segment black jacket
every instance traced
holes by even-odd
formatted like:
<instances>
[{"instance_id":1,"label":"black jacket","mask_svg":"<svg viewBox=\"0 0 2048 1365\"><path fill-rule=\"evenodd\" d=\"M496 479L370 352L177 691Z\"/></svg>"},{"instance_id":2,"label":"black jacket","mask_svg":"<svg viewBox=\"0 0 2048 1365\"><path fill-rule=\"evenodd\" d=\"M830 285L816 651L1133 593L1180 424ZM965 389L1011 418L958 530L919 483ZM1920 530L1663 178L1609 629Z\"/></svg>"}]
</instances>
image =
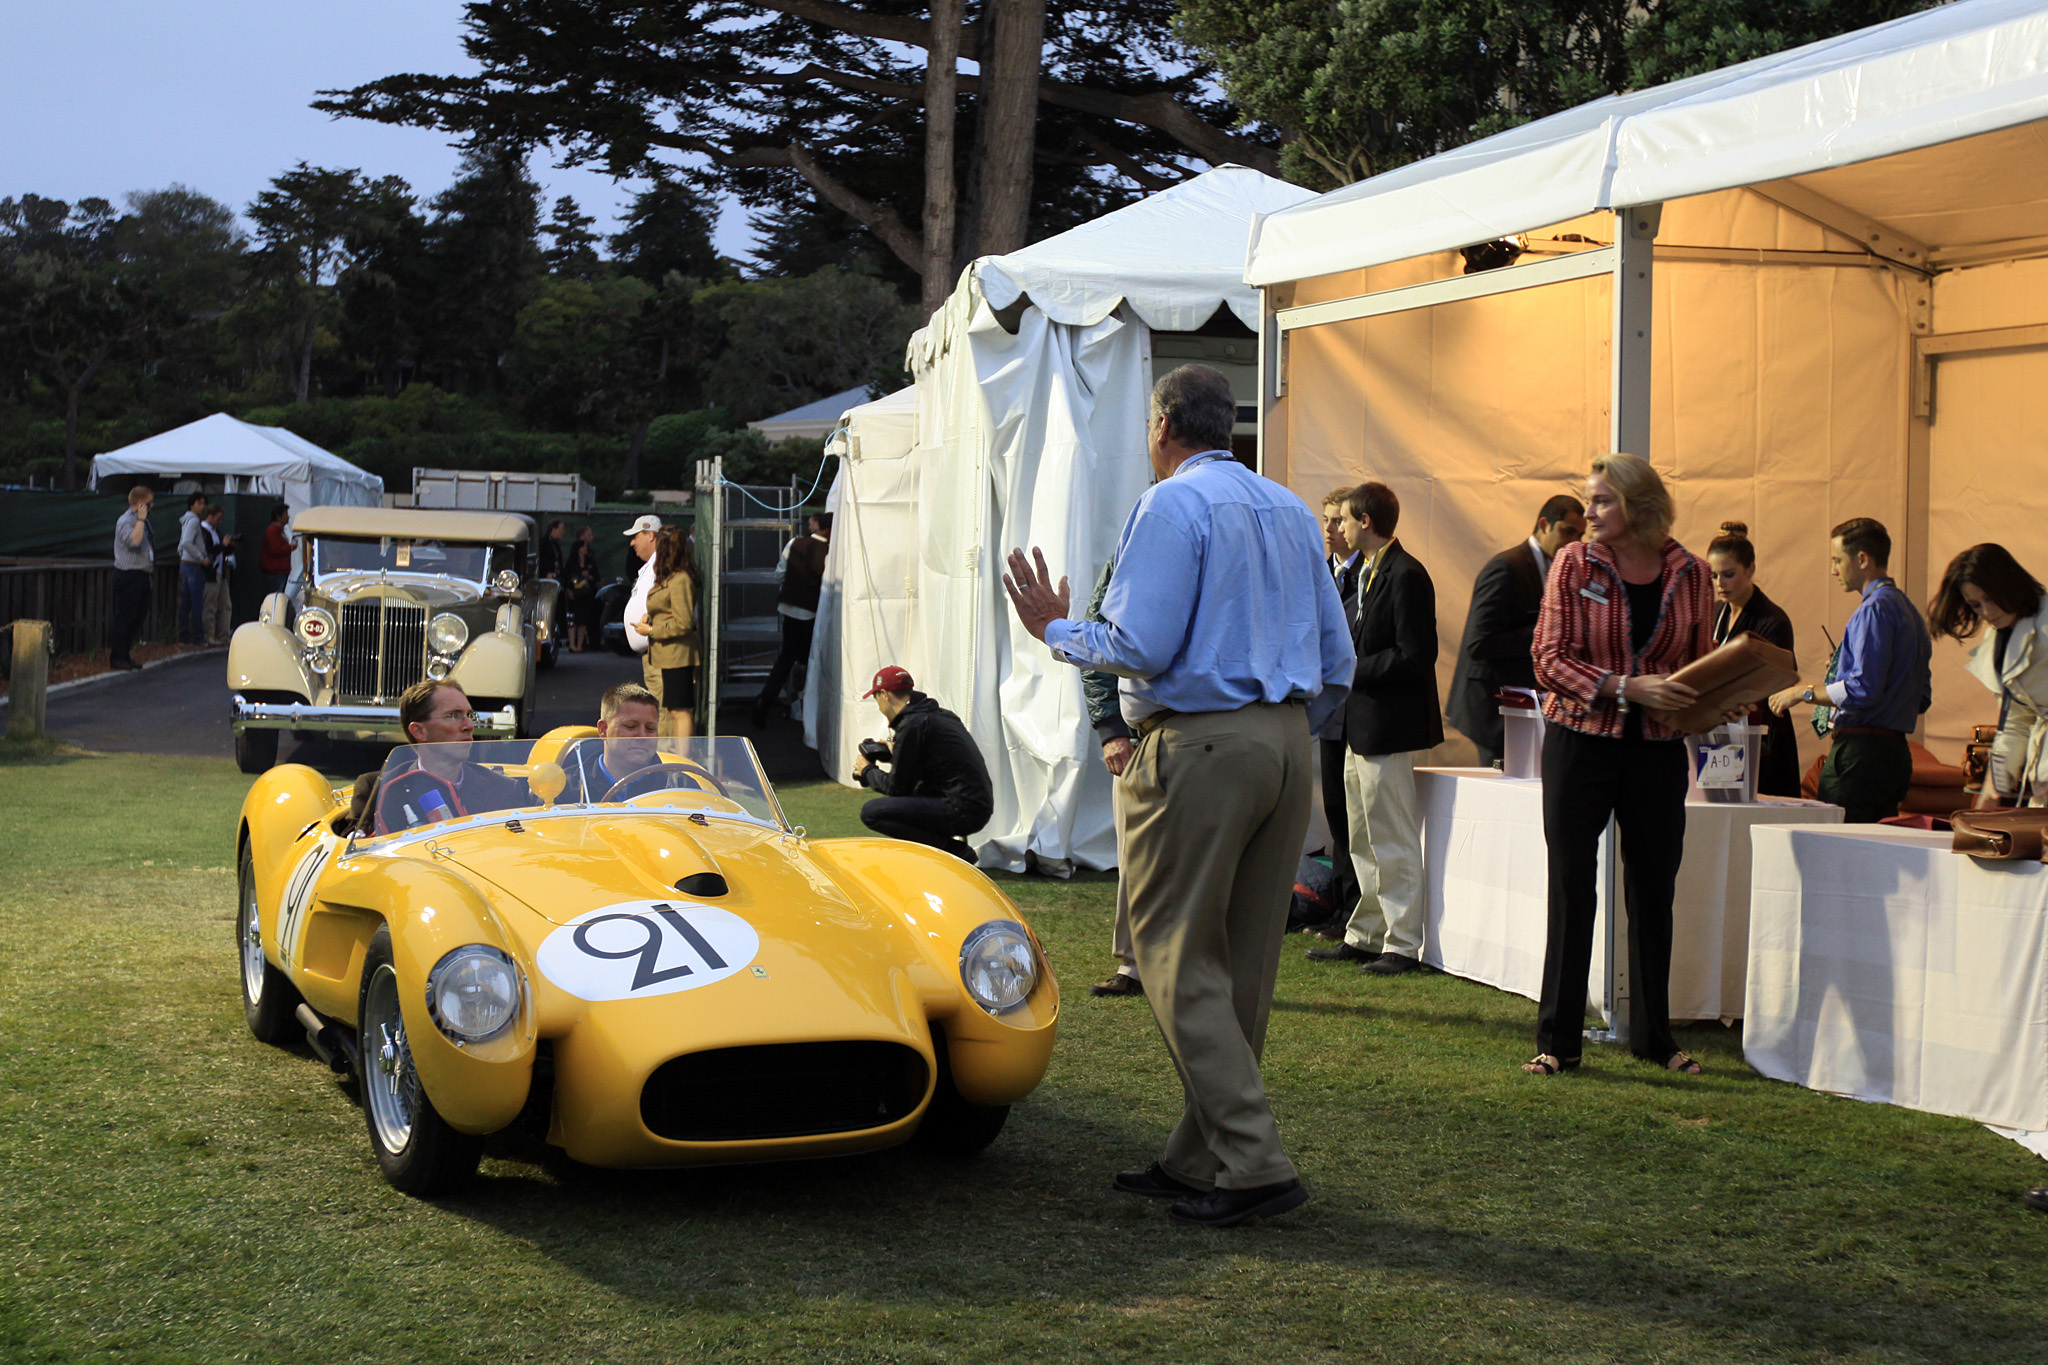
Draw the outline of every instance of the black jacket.
<instances>
[{"instance_id":1,"label":"black jacket","mask_svg":"<svg viewBox=\"0 0 2048 1365\"><path fill-rule=\"evenodd\" d=\"M1503 686L1536 688L1531 651L1545 583L1527 541L1490 558L1476 579L1451 686L1448 711L1452 725L1483 748L1496 751L1503 747L1504 727L1495 698Z\"/></svg>"},{"instance_id":2,"label":"black jacket","mask_svg":"<svg viewBox=\"0 0 2048 1365\"><path fill-rule=\"evenodd\" d=\"M985 819L993 810L992 784L983 757L959 718L922 693L913 693L911 702L889 722L894 733L892 766L888 773L872 763L862 771L862 784L886 796L938 797L965 814L980 813Z\"/></svg>"},{"instance_id":3,"label":"black jacket","mask_svg":"<svg viewBox=\"0 0 2048 1365\"><path fill-rule=\"evenodd\" d=\"M1751 722L1767 724L1768 730L1759 772L1759 794L1797 798L1801 785L1797 733L1791 714L1778 715L1761 706L1752 711ZM1731 632L1729 624L1729 606L1717 603L1713 620L1713 639L1717 645L1746 633L1791 652L1795 651L1793 627L1788 614L1757 587Z\"/></svg>"},{"instance_id":4,"label":"black jacket","mask_svg":"<svg viewBox=\"0 0 2048 1365\"><path fill-rule=\"evenodd\" d=\"M1443 729L1435 674L1438 646L1433 582L1426 570L1397 540L1386 546L1377 573L1360 573L1360 607L1352 631L1358 661L1347 706L1345 739L1352 752L1367 756L1425 750L1443 742Z\"/></svg>"}]
</instances>

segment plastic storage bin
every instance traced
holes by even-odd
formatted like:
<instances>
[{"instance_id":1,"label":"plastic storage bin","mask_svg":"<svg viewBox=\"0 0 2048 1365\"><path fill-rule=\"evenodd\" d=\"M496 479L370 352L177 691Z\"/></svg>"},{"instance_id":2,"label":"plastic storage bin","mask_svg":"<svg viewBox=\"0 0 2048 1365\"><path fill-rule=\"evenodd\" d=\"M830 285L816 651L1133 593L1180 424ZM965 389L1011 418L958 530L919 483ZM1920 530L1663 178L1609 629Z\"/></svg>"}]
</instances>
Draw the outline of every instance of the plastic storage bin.
<instances>
[{"instance_id":1,"label":"plastic storage bin","mask_svg":"<svg viewBox=\"0 0 2048 1365\"><path fill-rule=\"evenodd\" d=\"M1503 772L1506 777L1540 779L1545 722L1537 695L1517 690L1515 694L1526 699L1527 704L1522 706L1503 706L1501 710L1504 725Z\"/></svg>"},{"instance_id":2,"label":"plastic storage bin","mask_svg":"<svg viewBox=\"0 0 2048 1365\"><path fill-rule=\"evenodd\" d=\"M1720 726L1705 734L1686 737L1691 764L1688 798L1717 803L1756 803L1763 741L1768 727L1738 723ZM1727 749L1739 746L1741 753L1739 764L1732 763ZM1710 752L1715 754L1712 773L1707 771Z\"/></svg>"}]
</instances>

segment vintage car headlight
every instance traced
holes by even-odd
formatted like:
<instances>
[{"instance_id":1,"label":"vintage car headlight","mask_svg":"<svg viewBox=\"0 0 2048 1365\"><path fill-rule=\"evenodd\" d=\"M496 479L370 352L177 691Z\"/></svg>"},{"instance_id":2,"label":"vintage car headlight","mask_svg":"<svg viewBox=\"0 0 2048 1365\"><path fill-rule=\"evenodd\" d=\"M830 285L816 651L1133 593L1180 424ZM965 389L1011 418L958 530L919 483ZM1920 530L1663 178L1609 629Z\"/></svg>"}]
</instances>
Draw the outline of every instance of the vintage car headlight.
<instances>
[{"instance_id":1,"label":"vintage car headlight","mask_svg":"<svg viewBox=\"0 0 2048 1365\"><path fill-rule=\"evenodd\" d=\"M455 948L441 958L429 975L427 986L428 1009L437 1026L456 1043L465 1045L486 1042L507 1030L517 1015L520 999L519 972L509 955L490 945L473 944Z\"/></svg>"},{"instance_id":2,"label":"vintage car headlight","mask_svg":"<svg viewBox=\"0 0 2048 1365\"><path fill-rule=\"evenodd\" d=\"M500 571L492 580L492 587L500 594L510 595L518 592L520 585L520 578L514 570L506 569Z\"/></svg>"},{"instance_id":3,"label":"vintage car headlight","mask_svg":"<svg viewBox=\"0 0 2048 1365\"><path fill-rule=\"evenodd\" d=\"M468 625L458 616L451 613L442 613L433 618L428 627L428 641L434 651L443 654L454 654L466 644L469 636Z\"/></svg>"},{"instance_id":4,"label":"vintage car headlight","mask_svg":"<svg viewBox=\"0 0 2048 1365\"><path fill-rule=\"evenodd\" d=\"M961 978L970 997L990 1014L1003 1014L1020 1006L1035 988L1038 968L1032 943L1022 926L1012 921L987 921L969 934L960 951Z\"/></svg>"},{"instance_id":5,"label":"vintage car headlight","mask_svg":"<svg viewBox=\"0 0 2048 1365\"><path fill-rule=\"evenodd\" d=\"M317 648L331 644L335 631L335 621L330 613L320 608L310 608L301 612L296 623L296 633L303 643L310 647Z\"/></svg>"}]
</instances>

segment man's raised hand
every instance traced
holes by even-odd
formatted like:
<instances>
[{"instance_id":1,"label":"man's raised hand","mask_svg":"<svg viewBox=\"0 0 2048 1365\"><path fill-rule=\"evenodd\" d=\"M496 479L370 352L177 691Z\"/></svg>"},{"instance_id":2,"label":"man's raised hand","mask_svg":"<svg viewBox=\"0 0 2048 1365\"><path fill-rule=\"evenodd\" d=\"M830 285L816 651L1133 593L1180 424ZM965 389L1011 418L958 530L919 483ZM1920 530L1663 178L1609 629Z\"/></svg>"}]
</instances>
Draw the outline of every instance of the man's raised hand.
<instances>
[{"instance_id":1,"label":"man's raised hand","mask_svg":"<svg viewBox=\"0 0 2048 1365\"><path fill-rule=\"evenodd\" d=\"M1013 549L1008 556L1009 572L1004 575L1003 582L1020 622L1033 638L1043 642L1048 625L1054 620L1069 618L1070 592L1067 578L1062 576L1055 591L1042 551L1033 546L1029 562L1021 549Z\"/></svg>"}]
</instances>

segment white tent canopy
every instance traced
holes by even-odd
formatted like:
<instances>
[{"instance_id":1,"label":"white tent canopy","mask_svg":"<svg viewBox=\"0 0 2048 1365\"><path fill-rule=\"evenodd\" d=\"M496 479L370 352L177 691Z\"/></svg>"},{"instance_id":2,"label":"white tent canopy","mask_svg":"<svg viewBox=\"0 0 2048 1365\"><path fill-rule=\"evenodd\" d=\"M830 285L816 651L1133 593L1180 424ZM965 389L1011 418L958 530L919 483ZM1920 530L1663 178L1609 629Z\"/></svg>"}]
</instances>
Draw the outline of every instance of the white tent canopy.
<instances>
[{"instance_id":1,"label":"white tent canopy","mask_svg":"<svg viewBox=\"0 0 2048 1365\"><path fill-rule=\"evenodd\" d=\"M219 413L93 458L93 485L104 479L139 474L179 477L225 476L225 492L263 493L281 497L295 517L304 507L334 505L378 506L383 498L382 480L283 428L254 425Z\"/></svg>"},{"instance_id":2,"label":"white tent canopy","mask_svg":"<svg viewBox=\"0 0 2048 1365\"><path fill-rule=\"evenodd\" d=\"M1256 230L1246 276L1265 288L1262 397L1265 470L1306 495L1371 474L1403 498L1400 535L1435 574L1447 681L1473 577L1488 555L1524 536L1543 497L1576 487L1592 455L1615 448L1647 453L1673 488L1679 540L1702 552L1724 519L1745 521L1758 551L1757 581L1794 619L1803 671L1817 674L1854 603L1829 579L1827 530L1854 515L1877 516L1894 534L1893 574L1923 604L1949 557L1974 542L2001 541L2040 577L2048 564L2038 529L2048 517L2048 98L2048 10L2037 0L1963 0L1873 28L1648 91L1599 101L1271 215ZM1998 701L1962 672L1962 649L1936 648L1936 700L1924 737L1950 763L1970 725L1996 719ZM1507 238L1522 254L1516 264L1469 274L1456 248Z\"/></svg>"},{"instance_id":3,"label":"white tent canopy","mask_svg":"<svg viewBox=\"0 0 2048 1365\"><path fill-rule=\"evenodd\" d=\"M747 428L763 433L771 443L793 439L817 439L830 436L847 412L867 399L867 386L859 386L747 424Z\"/></svg>"},{"instance_id":4,"label":"white tent canopy","mask_svg":"<svg viewBox=\"0 0 2048 1365\"><path fill-rule=\"evenodd\" d=\"M909 350L915 389L853 410L841 435L843 462L827 587L837 604L837 628L817 631L813 671L821 706L813 732L829 772L844 778L858 738L881 731L872 703L859 699L879 663L901 663L940 704L960 714L984 751L996 789L995 815L974 839L987 866L1107 867L1116 861L1107 776L1087 720L1077 670L1055 661L1016 626L1001 589L1002 557L1011 546L1038 545L1072 584L1079 609L1151 475L1144 440L1156 332L1209 332L1220 309L1249 326L1258 320L1258 293L1243 282L1244 249L1255 217L1306 200L1305 190L1229 165L1012 254L976 260ZM1252 340L1206 336L1183 340L1175 355L1213 344L1216 360L1240 353L1249 375Z\"/></svg>"}]
</instances>

